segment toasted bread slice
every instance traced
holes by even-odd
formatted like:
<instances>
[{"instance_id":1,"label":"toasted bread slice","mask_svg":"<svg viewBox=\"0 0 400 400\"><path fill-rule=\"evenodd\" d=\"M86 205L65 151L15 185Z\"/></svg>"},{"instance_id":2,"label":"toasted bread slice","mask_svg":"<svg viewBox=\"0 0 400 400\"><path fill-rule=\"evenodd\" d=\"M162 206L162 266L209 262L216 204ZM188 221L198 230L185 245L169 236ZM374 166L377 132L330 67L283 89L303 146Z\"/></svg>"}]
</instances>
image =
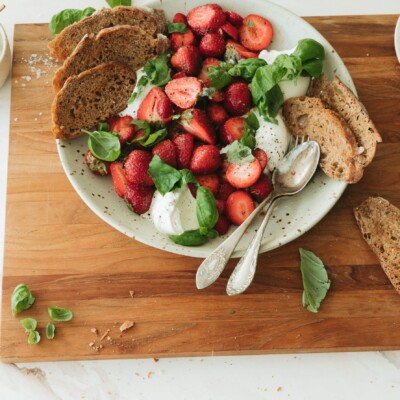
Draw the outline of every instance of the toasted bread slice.
<instances>
[{"instance_id":1,"label":"toasted bread slice","mask_svg":"<svg viewBox=\"0 0 400 400\"><path fill-rule=\"evenodd\" d=\"M329 108L327 104L318 98L306 97L302 96L288 99L284 104L283 109L283 115L286 125L293 135L298 136L308 136L320 144L321 153L320 166L327 176L333 179L349 183L354 183L361 179L363 172L363 168L356 165L354 158L357 156L357 143L351 131L345 122L339 115Z\"/></svg>"},{"instance_id":2,"label":"toasted bread slice","mask_svg":"<svg viewBox=\"0 0 400 400\"><path fill-rule=\"evenodd\" d=\"M69 139L80 135L82 129L90 129L94 127L101 121L105 121L110 117L117 114L126 108L130 97L136 83L136 73L130 68L123 64L113 63L105 63L93 68L85 71L78 75L69 77L62 89L58 92L53 102L52 107L53 126L52 130L56 138L63 139Z\"/></svg>"},{"instance_id":3,"label":"toasted bread slice","mask_svg":"<svg viewBox=\"0 0 400 400\"><path fill-rule=\"evenodd\" d=\"M400 210L385 199L381 197L368 197L361 205L354 209L354 214L357 222L366 241L379 260L383 269L396 290L400 293Z\"/></svg>"},{"instance_id":4,"label":"toasted bread slice","mask_svg":"<svg viewBox=\"0 0 400 400\"><path fill-rule=\"evenodd\" d=\"M158 33L164 33L166 20L162 10L143 9L132 7L120 6L113 8L104 8L96 12L92 15L67 27L51 41L48 45L52 57L62 60L68 58L78 44L85 35L90 34L97 35L102 29L112 27L118 25L126 25L139 26L151 36L156 37Z\"/></svg>"},{"instance_id":5,"label":"toasted bread slice","mask_svg":"<svg viewBox=\"0 0 400 400\"><path fill-rule=\"evenodd\" d=\"M358 162L364 167L370 164L375 154L377 143L382 141L380 134L372 121L363 105L352 92L337 76L331 82L325 74L320 77L313 80L308 91L309 96L321 98L325 102L346 121L353 133L362 151L356 158L356 162Z\"/></svg>"},{"instance_id":6,"label":"toasted bread slice","mask_svg":"<svg viewBox=\"0 0 400 400\"><path fill-rule=\"evenodd\" d=\"M65 82L70 76L77 75L102 63L113 62L124 63L135 71L144 65L146 61L164 52L168 47L169 43L167 38L161 35L157 39L150 35L139 27L128 25L119 25L114 27L101 30L96 37L94 34L86 35L79 43L71 55L64 63L62 67L57 71L53 80L53 89L57 92L61 89Z\"/></svg>"}]
</instances>

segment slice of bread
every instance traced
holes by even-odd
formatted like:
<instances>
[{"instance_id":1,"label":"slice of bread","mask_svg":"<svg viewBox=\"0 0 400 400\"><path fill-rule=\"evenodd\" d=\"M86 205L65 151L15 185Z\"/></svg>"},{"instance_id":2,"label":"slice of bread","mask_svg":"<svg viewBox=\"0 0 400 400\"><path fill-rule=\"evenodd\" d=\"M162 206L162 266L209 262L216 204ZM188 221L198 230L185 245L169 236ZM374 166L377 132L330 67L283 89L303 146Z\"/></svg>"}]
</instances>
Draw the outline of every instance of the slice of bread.
<instances>
[{"instance_id":1,"label":"slice of bread","mask_svg":"<svg viewBox=\"0 0 400 400\"><path fill-rule=\"evenodd\" d=\"M124 110L127 106L130 97L136 83L136 73L124 64L114 63L105 63L93 68L85 71L78 75L70 77L66 82L62 89L58 92L53 102L52 107L53 126L52 130L56 138L63 139L69 139L78 136L82 134L81 129L91 129L96 126L100 121L104 121Z\"/></svg>"},{"instance_id":2,"label":"slice of bread","mask_svg":"<svg viewBox=\"0 0 400 400\"><path fill-rule=\"evenodd\" d=\"M385 199L381 197L368 197L361 205L354 209L354 214L357 222L366 241L380 261L382 267L391 282L400 295L400 210Z\"/></svg>"},{"instance_id":3,"label":"slice of bread","mask_svg":"<svg viewBox=\"0 0 400 400\"><path fill-rule=\"evenodd\" d=\"M159 10L145 9L134 7L119 6L114 8L104 8L96 12L92 15L67 27L51 41L49 42L48 46L52 57L62 60L68 58L83 37L88 34L93 34L95 35L105 28L109 28L118 25L126 25L139 26L151 36L156 37L158 33L164 33L166 21L163 11Z\"/></svg>"},{"instance_id":4,"label":"slice of bread","mask_svg":"<svg viewBox=\"0 0 400 400\"><path fill-rule=\"evenodd\" d=\"M71 55L64 63L62 67L57 71L53 80L53 87L56 93L62 88L65 82L70 76L77 75L102 63L113 62L124 63L135 71L143 66L147 60L151 59L164 52L168 47L169 43L167 38L162 35L156 38L146 32L138 26L124 25L119 25L114 27L103 29L95 36L94 34L86 35L79 43Z\"/></svg>"},{"instance_id":5,"label":"slice of bread","mask_svg":"<svg viewBox=\"0 0 400 400\"><path fill-rule=\"evenodd\" d=\"M325 74L320 77L313 80L308 91L308 95L314 97L319 97L324 101L346 121L353 133L362 151L356 158L356 161L360 163L364 167L370 164L375 154L377 142L381 142L382 139L377 129L371 120L364 106L353 93L337 76L331 82Z\"/></svg>"},{"instance_id":6,"label":"slice of bread","mask_svg":"<svg viewBox=\"0 0 400 400\"><path fill-rule=\"evenodd\" d=\"M349 183L354 183L361 179L363 172L363 168L358 166L354 159L357 155L357 143L351 131L343 119L336 113L328 107L328 105L319 98L307 97L302 96L288 99L284 104L283 109L283 116L286 124L290 132L296 136L307 136L319 143L321 152L320 165L327 176L333 179Z\"/></svg>"}]
</instances>

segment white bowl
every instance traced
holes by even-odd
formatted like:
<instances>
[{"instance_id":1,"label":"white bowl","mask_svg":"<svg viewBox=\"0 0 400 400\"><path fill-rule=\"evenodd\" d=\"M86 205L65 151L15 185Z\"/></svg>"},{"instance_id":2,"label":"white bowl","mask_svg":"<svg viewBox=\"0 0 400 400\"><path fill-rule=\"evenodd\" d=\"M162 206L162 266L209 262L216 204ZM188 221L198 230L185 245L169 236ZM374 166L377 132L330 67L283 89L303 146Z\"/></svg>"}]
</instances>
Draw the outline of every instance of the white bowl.
<instances>
[{"instance_id":1,"label":"white bowl","mask_svg":"<svg viewBox=\"0 0 400 400\"><path fill-rule=\"evenodd\" d=\"M0 23L0 87L2 87L6 80L9 74L11 67L11 53L6 33Z\"/></svg>"},{"instance_id":2,"label":"white bowl","mask_svg":"<svg viewBox=\"0 0 400 400\"><path fill-rule=\"evenodd\" d=\"M226 237L220 237L199 247L186 247L175 244L166 236L157 232L151 222L131 212L120 198L114 193L111 178L97 177L88 170L83 161L83 156L87 148L87 136L82 136L71 141L58 141L58 150L63 167L74 188L90 209L111 226L128 236L151 246L175 253L195 257L206 257ZM332 208L346 188L346 184L329 179L319 170L308 186L298 195L280 200L275 206L262 243L261 253L283 245L297 238L317 224ZM337 74L351 89L356 91L348 71L336 52L323 36L304 20L281 7L263 0L223 0L218 3L226 10L236 11L244 16L253 13L259 14L269 19L274 26L275 34L271 49L289 49L295 47L299 39L312 38L320 42L326 50L326 57L324 72L331 76ZM176 12L186 13L191 9L207 2L199 0L166 0L158 1L147 2L148 7L162 8L170 21ZM255 229L261 223L258 218L253 227L244 235L233 256L240 257L247 248Z\"/></svg>"},{"instance_id":3,"label":"white bowl","mask_svg":"<svg viewBox=\"0 0 400 400\"><path fill-rule=\"evenodd\" d=\"M394 43L396 54L399 62L400 64L400 18L399 16L396 26L394 36Z\"/></svg>"}]
</instances>

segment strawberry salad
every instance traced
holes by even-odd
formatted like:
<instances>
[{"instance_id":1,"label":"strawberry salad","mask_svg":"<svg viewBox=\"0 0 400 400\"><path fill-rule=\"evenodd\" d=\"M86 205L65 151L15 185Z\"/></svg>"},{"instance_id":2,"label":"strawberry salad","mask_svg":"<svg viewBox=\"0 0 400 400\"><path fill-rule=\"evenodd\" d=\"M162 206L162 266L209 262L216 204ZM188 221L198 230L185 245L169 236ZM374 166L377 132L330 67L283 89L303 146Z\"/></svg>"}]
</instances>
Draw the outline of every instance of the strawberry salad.
<instances>
[{"instance_id":1,"label":"strawberry salad","mask_svg":"<svg viewBox=\"0 0 400 400\"><path fill-rule=\"evenodd\" d=\"M273 26L268 20L258 15L249 15L244 18L233 11L224 11L218 4L207 4L193 9L186 15L177 13L167 27L172 50L148 62L138 73L138 81L127 109L119 115L99 124L97 131L86 131L89 137L85 161L90 170L97 175L111 175L115 191L134 213L150 218L157 230L169 236L175 243L188 246L198 246L217 236L226 234L232 225L239 225L253 212L257 203L266 198L272 189L270 173L287 152L290 136L280 115L280 109L285 99L295 96L305 95L311 79L323 73L324 47L312 39L301 39L293 50L267 50L273 38Z\"/></svg>"}]
</instances>

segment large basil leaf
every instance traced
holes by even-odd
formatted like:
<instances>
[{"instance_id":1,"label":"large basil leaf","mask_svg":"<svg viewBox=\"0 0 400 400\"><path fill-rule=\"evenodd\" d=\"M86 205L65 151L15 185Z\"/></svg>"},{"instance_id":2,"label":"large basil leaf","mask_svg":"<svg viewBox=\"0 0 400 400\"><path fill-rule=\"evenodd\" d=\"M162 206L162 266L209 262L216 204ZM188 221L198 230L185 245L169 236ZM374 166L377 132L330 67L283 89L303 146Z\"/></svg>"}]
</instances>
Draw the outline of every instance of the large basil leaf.
<instances>
[{"instance_id":1,"label":"large basil leaf","mask_svg":"<svg viewBox=\"0 0 400 400\"><path fill-rule=\"evenodd\" d=\"M50 32L54 35L60 33L64 28L89 16L93 14L96 10L92 7L88 7L83 10L75 9L66 9L53 16L49 25Z\"/></svg>"},{"instance_id":2,"label":"large basil leaf","mask_svg":"<svg viewBox=\"0 0 400 400\"><path fill-rule=\"evenodd\" d=\"M200 246L207 242L208 239L207 236L203 235L198 231L200 230L190 230L192 231L187 231L179 235L176 235L170 236L170 239L176 243L181 245L188 246Z\"/></svg>"},{"instance_id":3,"label":"large basil leaf","mask_svg":"<svg viewBox=\"0 0 400 400\"><path fill-rule=\"evenodd\" d=\"M37 321L35 319L31 318L26 318L21 320L20 321L21 325L25 328L26 332L29 332L36 329L37 325Z\"/></svg>"},{"instance_id":4,"label":"large basil leaf","mask_svg":"<svg viewBox=\"0 0 400 400\"><path fill-rule=\"evenodd\" d=\"M54 306L48 308L48 313L51 319L55 320L56 321L68 321L72 319L73 315L72 311L69 309L56 306Z\"/></svg>"},{"instance_id":5,"label":"large basil leaf","mask_svg":"<svg viewBox=\"0 0 400 400\"><path fill-rule=\"evenodd\" d=\"M86 130L81 130L89 135L88 146L93 155L100 160L107 161L111 162L116 160L120 155L121 151L121 147L118 135L114 133L110 132L100 131L95 131L91 132Z\"/></svg>"},{"instance_id":6,"label":"large basil leaf","mask_svg":"<svg viewBox=\"0 0 400 400\"><path fill-rule=\"evenodd\" d=\"M132 4L132 0L106 0L106 1L111 8L113 8L117 6L131 6Z\"/></svg>"},{"instance_id":7,"label":"large basil leaf","mask_svg":"<svg viewBox=\"0 0 400 400\"><path fill-rule=\"evenodd\" d=\"M14 315L31 307L35 301L35 297L31 293L27 286L22 283L17 285L12 294L11 299L11 306L13 315Z\"/></svg>"},{"instance_id":8,"label":"large basil leaf","mask_svg":"<svg viewBox=\"0 0 400 400\"><path fill-rule=\"evenodd\" d=\"M247 146L242 144L241 142L236 140L228 146L227 153L227 161L230 163L234 164L238 164L250 162L254 161L255 157L253 156L251 148Z\"/></svg>"},{"instance_id":9,"label":"large basil leaf","mask_svg":"<svg viewBox=\"0 0 400 400\"><path fill-rule=\"evenodd\" d=\"M251 80L256 72L258 68L268 65L265 60L258 58L249 58L241 60L237 64L230 68L228 72L230 76L235 76L242 77L247 80Z\"/></svg>"},{"instance_id":10,"label":"large basil leaf","mask_svg":"<svg viewBox=\"0 0 400 400\"><path fill-rule=\"evenodd\" d=\"M196 213L198 222L201 228L205 228L208 230L212 229L218 221L219 215L216 205L216 201L212 193L208 187L199 186L197 190L196 199Z\"/></svg>"},{"instance_id":11,"label":"large basil leaf","mask_svg":"<svg viewBox=\"0 0 400 400\"><path fill-rule=\"evenodd\" d=\"M154 155L152 159L149 166L148 172L152 177L155 185L157 189L163 196L167 193L171 191L175 188L180 187L181 178L181 174L178 170L166 163L162 161L158 155Z\"/></svg>"}]
</instances>

